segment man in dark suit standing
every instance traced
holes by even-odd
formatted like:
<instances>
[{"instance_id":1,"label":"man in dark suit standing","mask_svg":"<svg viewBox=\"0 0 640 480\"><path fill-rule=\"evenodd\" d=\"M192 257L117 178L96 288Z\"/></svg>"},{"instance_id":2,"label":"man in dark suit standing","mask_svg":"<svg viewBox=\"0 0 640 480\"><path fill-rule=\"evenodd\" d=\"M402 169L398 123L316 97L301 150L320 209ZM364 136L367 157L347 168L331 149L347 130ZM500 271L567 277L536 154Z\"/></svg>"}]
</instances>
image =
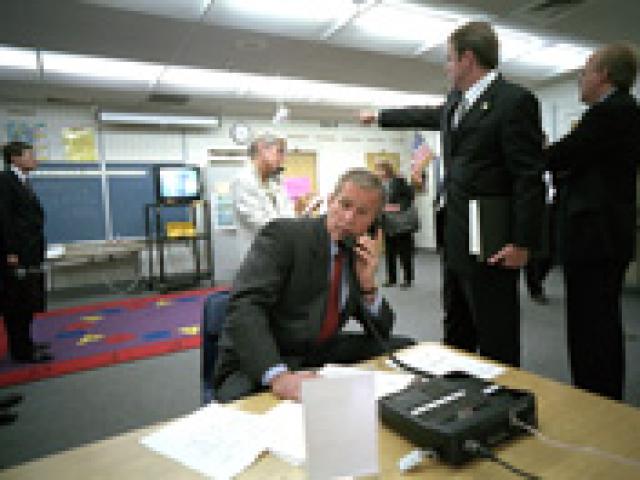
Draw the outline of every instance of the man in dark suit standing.
<instances>
[{"instance_id":1,"label":"man in dark suit standing","mask_svg":"<svg viewBox=\"0 0 640 480\"><path fill-rule=\"evenodd\" d=\"M32 146L22 142L10 142L4 146L3 153L5 168L0 174L0 283L2 287L0 295L0 307L6 327L11 358L18 362L49 362L53 357L46 351L47 345L32 342L31 327L34 312L43 311L45 300L42 264L44 257L44 214L39 200L29 185L28 174L37 167Z\"/></svg>"},{"instance_id":2,"label":"man in dark suit standing","mask_svg":"<svg viewBox=\"0 0 640 480\"><path fill-rule=\"evenodd\" d=\"M280 398L299 400L302 381L314 377L313 369L328 363L350 363L370 358L385 351L374 335L387 339L392 349L413 343L406 339L389 339L394 319L390 306L380 295L375 281L380 245L380 230L373 238L365 233L382 208L384 196L381 182L373 173L363 169L353 169L343 175L329 199L327 217L287 219L277 219L267 224L258 234L236 276L230 297L225 325L218 345L218 359L214 373L215 398L219 401L229 401L260 390L269 389ZM350 316L362 324L365 333L348 333L340 331Z\"/></svg>"},{"instance_id":3,"label":"man in dark suit standing","mask_svg":"<svg viewBox=\"0 0 640 480\"><path fill-rule=\"evenodd\" d=\"M572 132L548 148L550 168L565 175L559 223L559 256L564 265L569 353L573 380L576 386L619 400L623 398L625 353L620 304L620 299L625 271L633 256L636 231L636 183L638 163L640 159L640 108L630 92L637 75L637 57L631 47L621 44L611 44L600 49L590 56L580 76L581 100L590 106Z\"/></svg>"},{"instance_id":4,"label":"man in dark suit standing","mask_svg":"<svg viewBox=\"0 0 640 480\"><path fill-rule=\"evenodd\" d=\"M446 205L444 221L444 266L443 270L444 340L447 344L517 366L520 360L520 320L518 286L518 269L526 264L531 250L538 245L540 233L540 214L543 202L541 174L543 168L542 151L542 133L538 101L528 90L504 80L497 70L499 47L497 36L489 24L484 22L470 22L454 31L449 38L446 69L452 88L445 104L440 107L423 107L382 111L375 115L365 112L361 113L361 121L365 123L376 120L381 127L439 129L442 135ZM509 203L508 234L503 246L484 263L469 254L469 201L484 197L502 197Z\"/></svg>"},{"instance_id":5,"label":"man in dark suit standing","mask_svg":"<svg viewBox=\"0 0 640 480\"><path fill-rule=\"evenodd\" d=\"M409 288L414 280L414 271L413 252L414 248L412 231L393 231L393 223L384 221L383 230L385 234L385 252L387 276L387 282L384 286L392 286L396 284L397 275L396 270L397 258L399 258L404 272L404 282L400 288ZM375 172L381 179L385 189L386 202L384 207L385 217L388 218L396 212L404 211L411 207L414 197L413 190L406 181L395 173L391 164L385 160L375 164Z\"/></svg>"}]
</instances>

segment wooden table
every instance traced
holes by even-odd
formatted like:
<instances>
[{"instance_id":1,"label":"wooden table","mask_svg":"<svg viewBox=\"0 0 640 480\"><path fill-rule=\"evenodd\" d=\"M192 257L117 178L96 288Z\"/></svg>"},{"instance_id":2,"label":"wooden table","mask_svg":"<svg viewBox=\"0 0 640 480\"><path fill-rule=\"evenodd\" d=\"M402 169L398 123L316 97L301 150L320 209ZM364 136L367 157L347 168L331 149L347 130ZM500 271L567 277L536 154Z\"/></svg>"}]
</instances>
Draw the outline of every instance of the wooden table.
<instances>
[{"instance_id":1,"label":"wooden table","mask_svg":"<svg viewBox=\"0 0 640 480\"><path fill-rule=\"evenodd\" d=\"M506 386L531 390L536 394L540 431L551 438L573 444L586 445L629 458L640 460L640 410L623 404L605 399L518 369L509 369L496 380ZM63 479L67 480L106 479L128 480L139 479L197 479L203 477L177 463L151 451L139 444L139 439L156 430L161 425L154 425L29 462L0 473L0 480L43 479ZM533 437L522 437L496 449L496 453L505 460L544 479L609 479L640 479L640 469L597 456L554 448ZM415 447L394 433L380 425L379 446L381 479L419 478L424 479L468 479L511 480L517 477L498 466L483 459L456 469L429 459L410 474L400 474L396 462ZM238 478L252 480L300 480L305 478L304 470L292 467L270 455L264 455ZM254 412L264 412L278 402L271 394L259 394L238 402L237 407ZM380 359L373 362L375 368L385 369Z\"/></svg>"}]
</instances>

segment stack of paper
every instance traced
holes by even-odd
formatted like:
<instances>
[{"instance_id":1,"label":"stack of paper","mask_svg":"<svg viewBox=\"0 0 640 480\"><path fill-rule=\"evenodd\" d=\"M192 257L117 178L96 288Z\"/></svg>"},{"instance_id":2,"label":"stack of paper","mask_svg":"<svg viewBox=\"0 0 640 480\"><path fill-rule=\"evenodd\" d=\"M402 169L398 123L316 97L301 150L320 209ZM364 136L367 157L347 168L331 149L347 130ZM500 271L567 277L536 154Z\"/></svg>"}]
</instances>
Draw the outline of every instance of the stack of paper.
<instances>
[{"instance_id":1,"label":"stack of paper","mask_svg":"<svg viewBox=\"0 0 640 480\"><path fill-rule=\"evenodd\" d=\"M306 454L304 430L304 413L302 404L289 401L282 401L263 415L264 428L269 434L267 449L274 455L282 460L295 466L300 466L306 461Z\"/></svg>"},{"instance_id":2,"label":"stack of paper","mask_svg":"<svg viewBox=\"0 0 640 480\"><path fill-rule=\"evenodd\" d=\"M142 439L141 443L154 451L167 456L188 467L217 480L228 480L241 472L254 462L267 447L268 437L260 421L260 416L240 411L213 403L188 416L175 421L156 432Z\"/></svg>"},{"instance_id":3,"label":"stack of paper","mask_svg":"<svg viewBox=\"0 0 640 480\"><path fill-rule=\"evenodd\" d=\"M243 412L228 406L213 403L185 417L172 422L154 433L141 439L141 443L149 448L207 476L220 480L231 479L251 465L263 451L267 451L294 466L301 466L307 462L307 443L305 437L305 414L303 404L288 401L283 401L262 415ZM378 398L407 386L413 377L409 375L390 372L373 372L351 367L327 366L319 372L327 378L354 377L369 373L374 379L374 398ZM371 422L370 428L376 428L377 422ZM331 412L326 404L322 411Z\"/></svg>"},{"instance_id":4,"label":"stack of paper","mask_svg":"<svg viewBox=\"0 0 640 480\"><path fill-rule=\"evenodd\" d=\"M493 379L504 372L504 367L475 359L469 357L455 352L441 345L433 344L424 344L396 354L397 358L413 367L434 375L440 376L450 372L457 371L465 372L471 375L487 380ZM386 360L389 366L396 367L390 360Z\"/></svg>"},{"instance_id":5,"label":"stack of paper","mask_svg":"<svg viewBox=\"0 0 640 480\"><path fill-rule=\"evenodd\" d=\"M407 387L414 377L412 374L406 374L394 372L372 371L374 376L375 392L375 398L379 399L384 396L395 392ZM328 364L323 367L318 373L324 377L333 378L347 375L362 374L363 369L355 367L334 365Z\"/></svg>"}]
</instances>

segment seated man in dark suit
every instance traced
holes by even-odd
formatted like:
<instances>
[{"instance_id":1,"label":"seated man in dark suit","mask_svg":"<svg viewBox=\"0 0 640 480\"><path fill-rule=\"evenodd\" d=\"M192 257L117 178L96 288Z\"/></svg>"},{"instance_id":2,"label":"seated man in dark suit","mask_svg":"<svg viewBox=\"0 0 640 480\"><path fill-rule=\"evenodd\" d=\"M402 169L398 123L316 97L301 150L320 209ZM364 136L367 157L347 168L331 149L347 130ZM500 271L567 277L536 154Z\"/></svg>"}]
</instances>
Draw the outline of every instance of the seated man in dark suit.
<instances>
[{"instance_id":1,"label":"seated man in dark suit","mask_svg":"<svg viewBox=\"0 0 640 480\"><path fill-rule=\"evenodd\" d=\"M229 401L257 391L269 389L280 398L299 400L302 381L315 376L314 369L328 363L350 363L364 360L383 353L385 348L373 337L372 328L394 349L412 344L411 339L389 338L394 320L392 309L379 293L375 279L379 261L380 231L373 238L365 234L380 212L384 201L384 191L380 180L372 173L364 169L353 169L343 175L329 198L327 215L315 218L279 219L267 224L258 234L235 279L229 302L226 323L218 345L218 360L214 373L215 396L218 401ZM340 332L351 316L363 326L364 332Z\"/></svg>"}]
</instances>

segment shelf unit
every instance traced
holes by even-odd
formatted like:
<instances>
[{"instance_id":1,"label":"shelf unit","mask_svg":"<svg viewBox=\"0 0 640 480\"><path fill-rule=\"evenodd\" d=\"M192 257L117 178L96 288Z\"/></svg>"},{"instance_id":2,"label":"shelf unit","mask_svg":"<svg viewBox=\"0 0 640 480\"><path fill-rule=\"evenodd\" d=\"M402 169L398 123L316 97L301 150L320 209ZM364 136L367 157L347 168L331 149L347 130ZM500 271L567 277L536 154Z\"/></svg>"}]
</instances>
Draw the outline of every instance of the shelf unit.
<instances>
[{"instance_id":1,"label":"shelf unit","mask_svg":"<svg viewBox=\"0 0 640 480\"><path fill-rule=\"evenodd\" d=\"M203 200L199 200L188 204L180 203L153 203L145 205L145 229L149 274L149 289L164 291L198 284L202 279L209 279L212 285L214 281L214 269L212 259L211 217L209 203ZM192 272L183 272L170 274L166 273L166 247L173 244L184 243L190 244L190 253L195 267ZM172 208L187 208L189 221L195 226L195 234L186 236L166 236L166 222L162 219L162 211ZM156 276L156 257L158 267ZM204 248L200 247L204 244Z\"/></svg>"}]
</instances>

